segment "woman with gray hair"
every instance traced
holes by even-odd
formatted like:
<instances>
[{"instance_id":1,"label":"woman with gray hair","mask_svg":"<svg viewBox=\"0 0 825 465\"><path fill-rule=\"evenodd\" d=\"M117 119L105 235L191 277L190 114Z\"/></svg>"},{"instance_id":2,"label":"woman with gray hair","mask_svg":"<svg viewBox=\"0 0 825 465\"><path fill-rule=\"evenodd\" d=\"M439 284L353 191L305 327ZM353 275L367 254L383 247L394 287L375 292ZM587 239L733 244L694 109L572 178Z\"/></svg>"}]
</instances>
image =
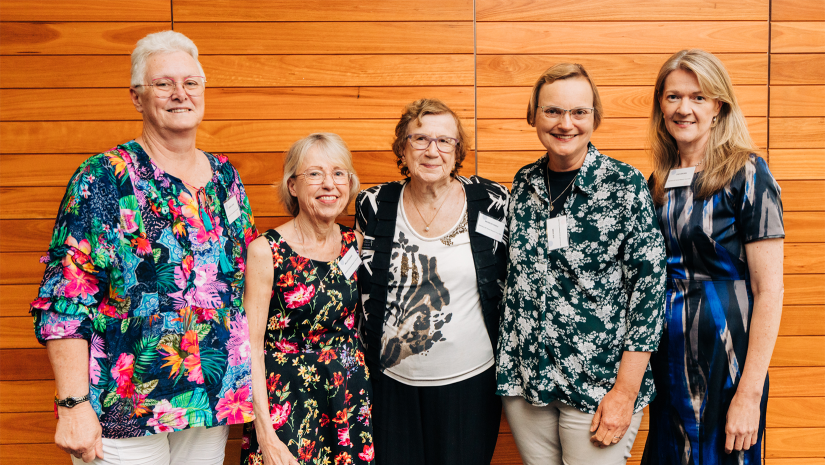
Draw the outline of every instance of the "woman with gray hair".
<instances>
[{"instance_id":1,"label":"woman with gray hair","mask_svg":"<svg viewBox=\"0 0 825 465\"><path fill-rule=\"evenodd\" d=\"M51 245L43 260L47 265L37 299L32 304L36 337L46 346L55 375L57 424L54 443L73 456L74 463L223 464L228 425L252 421L248 327L241 301L244 287L243 273L247 244L258 235L245 191L237 172L226 158L201 151L195 145L197 127L203 118L205 77L195 44L179 32L165 31L141 38L132 55L131 100L143 118L143 129L137 138L84 161L71 179L57 217Z\"/></svg>"},{"instance_id":2,"label":"woman with gray hair","mask_svg":"<svg viewBox=\"0 0 825 465\"><path fill-rule=\"evenodd\" d=\"M359 188L350 152L340 136L328 133L316 133L296 142L287 153L279 194L292 220L264 234L250 244L246 273L247 285L244 297L244 306L249 315L255 421L246 426L242 454L243 464L292 465L307 463L366 464L373 461L371 414L371 389L360 340L355 325L358 298L357 271L360 265L359 251L363 240L361 234L335 222Z\"/></svg>"}]
</instances>

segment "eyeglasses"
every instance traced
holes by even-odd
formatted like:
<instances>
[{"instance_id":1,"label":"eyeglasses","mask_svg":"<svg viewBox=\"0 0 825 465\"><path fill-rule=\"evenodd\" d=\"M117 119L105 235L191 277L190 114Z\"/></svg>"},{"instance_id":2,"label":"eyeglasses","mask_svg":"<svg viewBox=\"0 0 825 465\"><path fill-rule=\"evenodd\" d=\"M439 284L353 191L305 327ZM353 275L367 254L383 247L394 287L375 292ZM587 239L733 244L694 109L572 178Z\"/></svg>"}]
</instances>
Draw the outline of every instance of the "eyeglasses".
<instances>
[{"instance_id":1,"label":"eyeglasses","mask_svg":"<svg viewBox=\"0 0 825 465\"><path fill-rule=\"evenodd\" d=\"M162 98L170 97L175 91L177 87L177 82L170 78L157 78L152 80L152 83L147 85L135 85L135 87L153 87L155 95ZM183 80L182 84L183 88L187 95L195 97L202 95L204 91L206 79L202 76L189 76Z\"/></svg>"},{"instance_id":2,"label":"eyeglasses","mask_svg":"<svg viewBox=\"0 0 825 465\"><path fill-rule=\"evenodd\" d=\"M551 120L556 120L561 119L566 112L569 112L572 118L578 120L583 120L589 117L594 112L594 108L581 107L570 109L565 109L554 106L538 106L538 107L545 117Z\"/></svg>"},{"instance_id":3,"label":"eyeglasses","mask_svg":"<svg viewBox=\"0 0 825 465\"><path fill-rule=\"evenodd\" d=\"M440 136L433 138L423 134L412 134L407 136L413 148L420 150L425 150L429 148L430 144L434 141L436 142L436 147L439 152L446 153L450 153L454 151L459 143L458 139L446 136Z\"/></svg>"},{"instance_id":4,"label":"eyeglasses","mask_svg":"<svg viewBox=\"0 0 825 465\"><path fill-rule=\"evenodd\" d=\"M310 169L305 172L294 175L295 177L302 176L304 177L305 181L308 185L318 185L323 183L328 175L325 171L317 169ZM350 178L353 174L345 170L335 170L330 174L334 184L341 185L345 185L349 184Z\"/></svg>"}]
</instances>

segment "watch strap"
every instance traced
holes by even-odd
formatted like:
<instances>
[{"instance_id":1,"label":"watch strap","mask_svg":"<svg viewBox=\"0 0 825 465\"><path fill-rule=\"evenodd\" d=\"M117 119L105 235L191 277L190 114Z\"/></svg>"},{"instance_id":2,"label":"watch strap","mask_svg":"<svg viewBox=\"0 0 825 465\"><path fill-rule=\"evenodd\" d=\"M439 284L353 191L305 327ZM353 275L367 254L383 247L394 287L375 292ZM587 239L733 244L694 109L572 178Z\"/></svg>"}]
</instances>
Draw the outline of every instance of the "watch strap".
<instances>
[{"instance_id":1,"label":"watch strap","mask_svg":"<svg viewBox=\"0 0 825 465\"><path fill-rule=\"evenodd\" d=\"M81 403L89 401L89 396L88 394L81 397L73 397L69 396L64 399L59 399L55 398L56 405L61 407L72 408Z\"/></svg>"}]
</instances>

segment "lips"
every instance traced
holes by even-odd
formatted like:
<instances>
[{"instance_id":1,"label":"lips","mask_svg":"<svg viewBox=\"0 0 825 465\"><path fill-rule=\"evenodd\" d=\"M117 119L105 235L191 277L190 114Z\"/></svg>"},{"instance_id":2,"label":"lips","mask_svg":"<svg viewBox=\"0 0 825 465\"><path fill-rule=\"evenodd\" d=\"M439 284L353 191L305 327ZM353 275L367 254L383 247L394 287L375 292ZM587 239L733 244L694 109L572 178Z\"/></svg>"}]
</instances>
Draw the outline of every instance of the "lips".
<instances>
[{"instance_id":1,"label":"lips","mask_svg":"<svg viewBox=\"0 0 825 465\"><path fill-rule=\"evenodd\" d=\"M554 137L562 141L568 141L574 139L577 135L575 134L571 135L555 134L550 134Z\"/></svg>"},{"instance_id":2,"label":"lips","mask_svg":"<svg viewBox=\"0 0 825 465\"><path fill-rule=\"evenodd\" d=\"M191 109L185 109L175 108L177 109L172 109L166 110L167 112L174 113L184 113L192 111Z\"/></svg>"},{"instance_id":3,"label":"lips","mask_svg":"<svg viewBox=\"0 0 825 465\"><path fill-rule=\"evenodd\" d=\"M338 198L337 196L329 195L325 195L323 196L315 197L319 200L325 202L333 202L337 200Z\"/></svg>"}]
</instances>

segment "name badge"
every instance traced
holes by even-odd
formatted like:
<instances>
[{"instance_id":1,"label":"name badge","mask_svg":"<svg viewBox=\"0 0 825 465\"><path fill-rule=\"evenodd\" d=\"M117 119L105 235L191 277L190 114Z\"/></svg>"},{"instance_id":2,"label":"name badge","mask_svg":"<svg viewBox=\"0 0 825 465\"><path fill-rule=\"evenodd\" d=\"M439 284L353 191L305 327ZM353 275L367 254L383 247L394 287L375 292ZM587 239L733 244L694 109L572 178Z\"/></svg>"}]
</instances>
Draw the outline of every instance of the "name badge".
<instances>
[{"instance_id":1,"label":"name badge","mask_svg":"<svg viewBox=\"0 0 825 465\"><path fill-rule=\"evenodd\" d=\"M351 247L339 261L338 266L342 273L347 279L351 279L353 275L361 265L362 261L358 254L356 247Z\"/></svg>"},{"instance_id":2,"label":"name badge","mask_svg":"<svg viewBox=\"0 0 825 465\"><path fill-rule=\"evenodd\" d=\"M547 231L548 249L552 251L553 250L564 248L568 246L568 239L567 220L566 216L559 216L547 220Z\"/></svg>"},{"instance_id":3,"label":"name badge","mask_svg":"<svg viewBox=\"0 0 825 465\"><path fill-rule=\"evenodd\" d=\"M691 184L696 167L688 167L690 168L675 169L671 170L664 187L666 189L688 186Z\"/></svg>"},{"instance_id":4,"label":"name badge","mask_svg":"<svg viewBox=\"0 0 825 465\"><path fill-rule=\"evenodd\" d=\"M505 222L497 220L482 213L479 213L478 220L476 224L476 232L477 232L499 242L503 242L503 235L505 227Z\"/></svg>"},{"instance_id":5,"label":"name badge","mask_svg":"<svg viewBox=\"0 0 825 465\"><path fill-rule=\"evenodd\" d=\"M228 223L233 223L236 219L240 217L241 211L237 199L232 195L230 195L228 200L224 204L224 208L227 218Z\"/></svg>"}]
</instances>

